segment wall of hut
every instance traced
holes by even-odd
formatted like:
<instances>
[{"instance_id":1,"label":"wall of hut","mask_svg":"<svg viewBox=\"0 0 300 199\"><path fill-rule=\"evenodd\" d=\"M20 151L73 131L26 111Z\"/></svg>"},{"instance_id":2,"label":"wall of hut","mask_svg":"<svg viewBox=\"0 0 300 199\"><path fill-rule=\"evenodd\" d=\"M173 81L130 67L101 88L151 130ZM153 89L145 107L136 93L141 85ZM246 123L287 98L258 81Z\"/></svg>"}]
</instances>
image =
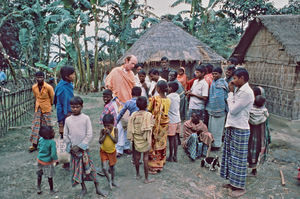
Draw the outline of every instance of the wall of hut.
<instances>
[{"instance_id":1,"label":"wall of hut","mask_svg":"<svg viewBox=\"0 0 300 199\"><path fill-rule=\"evenodd\" d=\"M292 58L285 52L283 47L267 29L263 27L257 34L249 47L244 59L244 64L250 75L250 84L253 86L261 86L265 89L267 102L266 105L270 113L285 117L294 120L300 119L300 84L298 76L299 74L300 66L296 64Z\"/></svg>"}]
</instances>

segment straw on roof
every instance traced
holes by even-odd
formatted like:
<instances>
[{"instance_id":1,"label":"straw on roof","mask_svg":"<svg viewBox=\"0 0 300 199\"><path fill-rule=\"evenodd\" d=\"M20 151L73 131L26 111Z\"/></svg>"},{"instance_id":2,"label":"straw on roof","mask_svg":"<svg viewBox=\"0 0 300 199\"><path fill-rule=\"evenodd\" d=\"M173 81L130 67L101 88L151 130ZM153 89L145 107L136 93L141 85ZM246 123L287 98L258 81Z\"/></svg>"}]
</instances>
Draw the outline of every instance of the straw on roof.
<instances>
[{"instance_id":1,"label":"straw on roof","mask_svg":"<svg viewBox=\"0 0 300 199\"><path fill-rule=\"evenodd\" d=\"M238 58L239 62L243 62L243 60L248 48L250 45L256 34L261 28L263 26L270 32L279 43L281 43L285 50L288 55L294 58L295 62L300 62L300 15L266 15L262 16L259 16L255 19L249 23L249 24L239 43L232 54L234 56Z\"/></svg>"},{"instance_id":2,"label":"straw on roof","mask_svg":"<svg viewBox=\"0 0 300 199\"><path fill-rule=\"evenodd\" d=\"M160 61L162 56L166 56L170 60L186 61L186 62L202 60L200 61L222 61L225 59L219 55L213 50L205 44L200 41L182 29L171 22L163 19L160 23L154 25L132 45L132 46L117 62L118 65L124 63L124 58L129 55L133 55L137 56L139 62L143 63L148 62L156 61Z\"/></svg>"}]
</instances>

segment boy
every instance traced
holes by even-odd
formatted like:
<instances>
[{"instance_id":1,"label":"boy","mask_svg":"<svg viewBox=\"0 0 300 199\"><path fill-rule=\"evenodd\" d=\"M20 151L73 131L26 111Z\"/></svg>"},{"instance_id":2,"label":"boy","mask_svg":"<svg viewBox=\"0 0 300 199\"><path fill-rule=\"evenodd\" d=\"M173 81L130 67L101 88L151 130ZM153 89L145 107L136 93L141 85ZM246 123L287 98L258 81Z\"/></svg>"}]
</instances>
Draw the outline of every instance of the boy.
<instances>
[{"instance_id":1,"label":"boy","mask_svg":"<svg viewBox=\"0 0 300 199\"><path fill-rule=\"evenodd\" d=\"M103 92L104 109L103 110L101 115L100 116L100 124L104 124L102 123L104 115L109 114L113 115L114 119L114 126L118 125L117 124L116 122L117 116L118 107L117 102L117 98L113 99L112 92L110 89L105 89Z\"/></svg>"},{"instance_id":2,"label":"boy","mask_svg":"<svg viewBox=\"0 0 300 199\"><path fill-rule=\"evenodd\" d=\"M213 80L213 74L212 76L213 69L213 65L209 64L208 64L204 67L206 67L206 75L204 77L205 81L208 83L209 87L209 89L211 85Z\"/></svg>"},{"instance_id":3,"label":"boy","mask_svg":"<svg viewBox=\"0 0 300 199\"><path fill-rule=\"evenodd\" d=\"M192 87L190 91L186 91L186 94L189 99L189 116L193 115L191 114L193 113L197 113L195 114L200 115L200 119L204 122L205 114L205 104L208 98L208 94L209 86L207 82L205 81L204 77L206 73L206 69L204 65L201 65L196 67L195 71L195 75L197 79L194 82Z\"/></svg>"},{"instance_id":4,"label":"boy","mask_svg":"<svg viewBox=\"0 0 300 199\"><path fill-rule=\"evenodd\" d=\"M99 187L99 183L96 177L96 171L92 160L89 151L89 142L91 141L93 134L91 122L89 116L88 116L81 112L83 105L83 101L80 97L76 96L71 99L70 103L72 115L65 119L64 134L64 140L71 155L72 173L72 187L80 183L82 188L80 195L81 197L85 195L87 191L84 181L89 180L94 182L97 194L104 196Z\"/></svg>"},{"instance_id":5,"label":"boy","mask_svg":"<svg viewBox=\"0 0 300 199\"><path fill-rule=\"evenodd\" d=\"M169 122L168 136L169 144L169 156L166 161L173 162L177 162L177 134L179 139L181 122L180 115L180 97L178 93L175 92L178 90L178 83L176 82L169 82L168 85L168 93L170 93L166 96L171 100L170 110L169 108L168 116L170 121Z\"/></svg>"},{"instance_id":6,"label":"boy","mask_svg":"<svg viewBox=\"0 0 300 199\"><path fill-rule=\"evenodd\" d=\"M214 67L212 74L214 79L210 88L209 93L209 98L208 102L206 106L206 111L207 109L209 117L208 124L208 128L209 132L211 132L214 138L214 142L212 146L214 150L219 150L222 144L222 138L224 127L226 115L227 111L228 113L227 101L226 103L228 92L228 85L226 81L222 78L221 77L223 72L221 68L222 67L216 67L215 69Z\"/></svg>"},{"instance_id":7,"label":"boy","mask_svg":"<svg viewBox=\"0 0 300 199\"><path fill-rule=\"evenodd\" d=\"M107 115L104 115L103 120L104 129L101 130L100 133L99 143L101 144L100 150L100 154L102 170L108 180L110 189L112 189L112 186L118 187L117 186L114 181L114 165L115 165L117 161L116 154L116 149L115 145L118 141L118 129L114 127L114 119L113 115L109 114L105 114ZM109 172L111 175L111 180L108 173L108 171L107 173L108 167L108 163L109 165Z\"/></svg>"},{"instance_id":8,"label":"boy","mask_svg":"<svg viewBox=\"0 0 300 199\"><path fill-rule=\"evenodd\" d=\"M32 86L32 90L35 98L35 111L34 118L32 124L32 130L30 138L30 141L32 144L29 149L29 153L34 151L38 149L37 148L39 137L39 131L41 126L52 126L51 119L51 113L54 96L54 91L51 85L47 84L44 80L44 73L40 71L35 74L35 78L37 82L37 83Z\"/></svg>"},{"instance_id":9,"label":"boy","mask_svg":"<svg viewBox=\"0 0 300 199\"><path fill-rule=\"evenodd\" d=\"M161 80L166 81L166 80L159 76L159 71L153 68L149 71L148 75L149 73L149 79L151 80L151 84L149 90L149 97L153 96L157 96L159 95L156 89L156 86L157 82Z\"/></svg>"},{"instance_id":10,"label":"boy","mask_svg":"<svg viewBox=\"0 0 300 199\"><path fill-rule=\"evenodd\" d=\"M153 182L153 180L149 180L148 177L149 170L148 161L149 151L151 147L152 135L152 129L154 125L154 122L152 114L146 111L147 105L147 100L145 97L141 96L142 97L138 97L136 102L139 109L139 111L133 113L129 120L128 125L128 131L127 138L131 140L133 143L133 145L134 161L136 169L136 178L139 179L141 178L139 171L139 167L140 163L139 162L141 157L141 153L143 153L144 171L145 175L145 179L144 183L148 183Z\"/></svg>"},{"instance_id":11,"label":"boy","mask_svg":"<svg viewBox=\"0 0 300 199\"><path fill-rule=\"evenodd\" d=\"M227 83L231 82L233 79L233 73L235 69L236 69L234 65L229 65L226 70L225 75L226 75L225 78L224 78Z\"/></svg>"},{"instance_id":12,"label":"boy","mask_svg":"<svg viewBox=\"0 0 300 199\"><path fill-rule=\"evenodd\" d=\"M136 81L135 80L135 85L141 88L142 89L141 96L143 96L147 98L148 98L148 93L150 85L150 81L148 77L147 75L146 77L146 72L143 70L141 70L137 73L138 77Z\"/></svg>"},{"instance_id":13,"label":"boy","mask_svg":"<svg viewBox=\"0 0 300 199\"><path fill-rule=\"evenodd\" d=\"M240 68L234 72L233 79L229 84L229 92L227 100L229 110L226 121L225 127L226 127L222 159L220 176L224 178L229 180L230 184L223 185L224 188L228 188L232 190L231 195L233 197L238 197L245 194L245 185L247 173L247 166L248 144L249 137L250 133L249 120L249 113L253 105L254 101L254 96L253 92L248 83L249 77L247 70ZM236 88L234 91L234 86Z\"/></svg>"}]
</instances>

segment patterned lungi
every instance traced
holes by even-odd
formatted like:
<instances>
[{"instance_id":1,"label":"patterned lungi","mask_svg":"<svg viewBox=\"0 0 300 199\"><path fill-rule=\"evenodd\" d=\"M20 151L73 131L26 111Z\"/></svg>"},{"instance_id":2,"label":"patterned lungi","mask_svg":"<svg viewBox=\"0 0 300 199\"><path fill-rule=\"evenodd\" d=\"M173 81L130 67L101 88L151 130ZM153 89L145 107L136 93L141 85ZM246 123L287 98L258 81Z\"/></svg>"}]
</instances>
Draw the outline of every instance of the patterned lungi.
<instances>
[{"instance_id":1,"label":"patterned lungi","mask_svg":"<svg viewBox=\"0 0 300 199\"><path fill-rule=\"evenodd\" d=\"M239 129L231 127L226 128L224 144L223 151L221 167L220 175L224 178L229 180L231 185L235 187L244 189L246 180L247 172L247 164L248 146L248 142L250 134L250 129Z\"/></svg>"},{"instance_id":2,"label":"patterned lungi","mask_svg":"<svg viewBox=\"0 0 300 199\"><path fill-rule=\"evenodd\" d=\"M39 136L39 131L41 126L52 126L51 119L51 112L42 113L40 108L38 108L37 112L35 112L33 121L32 124L32 128L31 126L32 131L30 137L30 142L33 144L38 144Z\"/></svg>"}]
</instances>

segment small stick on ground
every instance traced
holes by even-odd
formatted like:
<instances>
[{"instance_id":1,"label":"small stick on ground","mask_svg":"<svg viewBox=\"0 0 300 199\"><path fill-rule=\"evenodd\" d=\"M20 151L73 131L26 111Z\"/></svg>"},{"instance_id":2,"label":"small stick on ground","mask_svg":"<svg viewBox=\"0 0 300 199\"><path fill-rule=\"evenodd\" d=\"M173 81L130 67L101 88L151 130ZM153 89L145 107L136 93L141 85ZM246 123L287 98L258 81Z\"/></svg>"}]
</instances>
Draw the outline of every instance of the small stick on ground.
<instances>
[{"instance_id":1,"label":"small stick on ground","mask_svg":"<svg viewBox=\"0 0 300 199\"><path fill-rule=\"evenodd\" d=\"M280 170L281 182L282 186L285 186L285 181L284 176L282 170Z\"/></svg>"}]
</instances>

